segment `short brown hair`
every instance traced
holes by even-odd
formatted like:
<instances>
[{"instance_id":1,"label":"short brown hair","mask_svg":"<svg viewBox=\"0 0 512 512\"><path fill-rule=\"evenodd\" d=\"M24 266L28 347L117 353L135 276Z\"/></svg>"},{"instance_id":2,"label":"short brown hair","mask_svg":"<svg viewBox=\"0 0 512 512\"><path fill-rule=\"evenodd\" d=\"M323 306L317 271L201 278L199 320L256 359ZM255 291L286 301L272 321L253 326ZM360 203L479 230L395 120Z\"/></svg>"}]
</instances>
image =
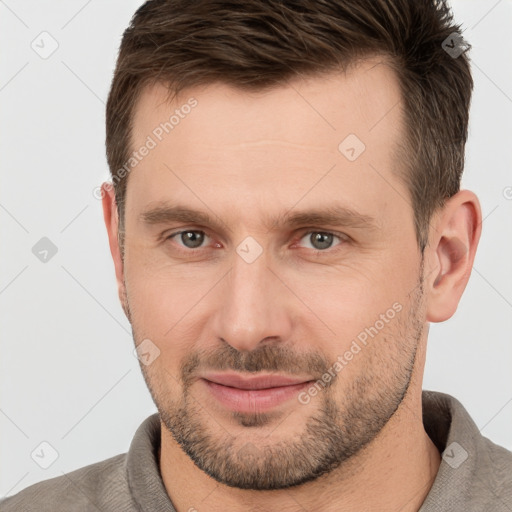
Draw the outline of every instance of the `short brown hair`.
<instances>
[{"instance_id":1,"label":"short brown hair","mask_svg":"<svg viewBox=\"0 0 512 512\"><path fill-rule=\"evenodd\" d=\"M214 0L149 0L137 10L123 36L106 109L106 154L114 186L120 221L120 231L124 233L124 203L127 182L126 165L132 150L131 136L134 107L143 87L156 82L167 85L170 100L187 87L220 82L248 91L258 91L277 87L298 76L312 76L344 69L358 59L375 55L385 55L398 76L404 105L405 140L396 148L400 166L395 170L409 191L414 214L416 237L422 254L428 242L429 225L432 215L450 197L459 191L464 164L464 150L467 137L469 110L473 84L467 51L471 46L464 42L465 51L457 51L461 44L460 25L454 25L452 13L445 0L246 0L242 2ZM125 172L117 174L124 166Z\"/></svg>"}]
</instances>

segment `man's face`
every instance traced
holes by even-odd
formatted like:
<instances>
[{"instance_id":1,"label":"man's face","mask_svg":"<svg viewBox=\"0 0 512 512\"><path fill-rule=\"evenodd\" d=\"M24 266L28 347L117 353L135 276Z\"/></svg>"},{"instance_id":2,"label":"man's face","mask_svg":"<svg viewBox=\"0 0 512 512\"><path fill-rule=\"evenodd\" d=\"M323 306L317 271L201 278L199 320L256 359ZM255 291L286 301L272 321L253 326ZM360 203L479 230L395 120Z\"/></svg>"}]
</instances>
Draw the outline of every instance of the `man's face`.
<instances>
[{"instance_id":1,"label":"man's face","mask_svg":"<svg viewBox=\"0 0 512 512\"><path fill-rule=\"evenodd\" d=\"M426 339L421 260L415 237L409 193L392 172L400 163L393 160L393 147L404 135L398 82L390 68L374 58L341 74L291 83L268 93L252 94L219 84L189 90L171 104L164 101L166 90L161 84L144 90L135 110L132 150L148 144L151 150L130 173L126 196L124 281L127 311L137 346L144 341L151 363L140 365L165 427L198 467L220 482L237 488L278 489L309 481L336 468L372 441L396 411L408 388L418 344ZM268 391L239 391L207 383L213 373L247 377L272 374L291 377L308 384ZM302 219L291 225L286 219L304 212L330 213L345 207L368 218ZM213 220L178 220L148 211L168 206L207 213ZM172 129L157 129L178 109Z\"/></svg>"}]
</instances>

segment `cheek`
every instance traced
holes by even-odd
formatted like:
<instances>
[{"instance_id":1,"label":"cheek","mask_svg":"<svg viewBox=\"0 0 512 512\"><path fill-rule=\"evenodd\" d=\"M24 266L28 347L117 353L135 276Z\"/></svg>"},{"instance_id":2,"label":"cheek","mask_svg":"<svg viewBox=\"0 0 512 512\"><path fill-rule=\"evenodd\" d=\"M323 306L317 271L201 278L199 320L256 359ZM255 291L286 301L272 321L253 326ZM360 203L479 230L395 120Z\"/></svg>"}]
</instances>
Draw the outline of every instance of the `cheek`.
<instances>
[{"instance_id":1,"label":"cheek","mask_svg":"<svg viewBox=\"0 0 512 512\"><path fill-rule=\"evenodd\" d=\"M132 324L139 334L145 337L152 337L163 339L172 336L173 327L186 313L188 304L192 298L189 290L176 285L176 281L168 279L163 276L159 277L150 275L143 271L139 272L132 267L126 274L127 295L132 316Z\"/></svg>"},{"instance_id":2,"label":"cheek","mask_svg":"<svg viewBox=\"0 0 512 512\"><path fill-rule=\"evenodd\" d=\"M197 273L195 273L185 265L171 264L165 258L162 250L132 243L126 247L125 266L125 278L129 302L134 321L139 327L147 326L151 330L160 332L166 325L165 332L175 324L200 297L201 288Z\"/></svg>"},{"instance_id":3,"label":"cheek","mask_svg":"<svg viewBox=\"0 0 512 512\"><path fill-rule=\"evenodd\" d=\"M176 272L148 272L142 268L140 272L133 266L127 268L126 278L129 304L132 317L132 327L138 345L143 339L148 339L157 346L160 352L156 367L152 371L158 373L166 381L165 371L176 377L179 370L179 364L195 349L204 329L204 322L208 317L204 308L208 306L206 295L209 287L203 281L202 285L192 282L183 276L178 277Z\"/></svg>"},{"instance_id":4,"label":"cheek","mask_svg":"<svg viewBox=\"0 0 512 512\"><path fill-rule=\"evenodd\" d=\"M301 298L305 305L300 309L317 324L318 328L324 327L341 341L358 330L373 322L390 307L399 295L398 283L392 283L386 282L387 276L380 265L377 269L377 262L365 264L360 260L359 264L328 269L310 275L304 271L301 276L295 275L293 282L293 289L297 296ZM291 274L288 279L292 279Z\"/></svg>"},{"instance_id":5,"label":"cheek","mask_svg":"<svg viewBox=\"0 0 512 512\"><path fill-rule=\"evenodd\" d=\"M331 365L340 360L338 367L339 374L345 376L341 380L356 378L361 372L366 373L375 361L380 361L374 371L382 371L390 363L389 358L395 356L399 339L403 330L408 302L406 295L409 291L408 287L395 281L387 285L388 275L380 271L372 273L363 271L350 274L350 279L341 277L318 281L314 289L308 291L305 302L315 315L310 314L308 310L302 309L309 319L306 336L313 340L317 339L318 347L327 357Z\"/></svg>"}]
</instances>

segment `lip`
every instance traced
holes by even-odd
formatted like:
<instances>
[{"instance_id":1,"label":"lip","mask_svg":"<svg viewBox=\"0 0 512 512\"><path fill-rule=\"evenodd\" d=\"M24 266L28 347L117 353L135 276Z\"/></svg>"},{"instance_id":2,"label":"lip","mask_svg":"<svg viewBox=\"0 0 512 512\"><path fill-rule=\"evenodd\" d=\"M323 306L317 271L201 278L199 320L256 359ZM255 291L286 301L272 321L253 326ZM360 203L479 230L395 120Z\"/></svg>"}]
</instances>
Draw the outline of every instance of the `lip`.
<instances>
[{"instance_id":1,"label":"lip","mask_svg":"<svg viewBox=\"0 0 512 512\"><path fill-rule=\"evenodd\" d=\"M244 390L258 390L270 388L275 388L295 385L308 382L312 379L296 378L286 376L271 374L263 375L259 375L244 377L238 374L230 373L207 373L202 376L203 379L225 386L227 386Z\"/></svg>"},{"instance_id":2,"label":"lip","mask_svg":"<svg viewBox=\"0 0 512 512\"><path fill-rule=\"evenodd\" d=\"M256 376L246 378L232 374L210 374L200 379L205 385L210 394L219 402L230 410L246 413L264 412L283 404L299 394L305 388L310 385L311 380L306 380L274 375Z\"/></svg>"}]
</instances>

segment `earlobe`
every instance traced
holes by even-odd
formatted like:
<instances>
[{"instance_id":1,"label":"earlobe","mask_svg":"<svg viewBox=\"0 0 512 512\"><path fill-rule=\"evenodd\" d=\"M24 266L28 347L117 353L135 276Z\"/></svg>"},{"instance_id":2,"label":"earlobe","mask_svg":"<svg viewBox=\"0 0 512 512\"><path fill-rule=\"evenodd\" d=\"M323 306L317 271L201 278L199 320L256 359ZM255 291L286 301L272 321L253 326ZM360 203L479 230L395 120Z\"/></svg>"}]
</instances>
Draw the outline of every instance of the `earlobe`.
<instances>
[{"instance_id":1,"label":"earlobe","mask_svg":"<svg viewBox=\"0 0 512 512\"><path fill-rule=\"evenodd\" d=\"M442 213L438 218L436 223L432 228L433 232L432 236L434 241L430 249L430 256L434 262L431 267L435 268L427 287L428 300L427 313L427 322L441 322L450 318L455 312L470 276L481 231L481 212L478 199L475 194L466 190L459 192L447 201Z\"/></svg>"}]
</instances>

